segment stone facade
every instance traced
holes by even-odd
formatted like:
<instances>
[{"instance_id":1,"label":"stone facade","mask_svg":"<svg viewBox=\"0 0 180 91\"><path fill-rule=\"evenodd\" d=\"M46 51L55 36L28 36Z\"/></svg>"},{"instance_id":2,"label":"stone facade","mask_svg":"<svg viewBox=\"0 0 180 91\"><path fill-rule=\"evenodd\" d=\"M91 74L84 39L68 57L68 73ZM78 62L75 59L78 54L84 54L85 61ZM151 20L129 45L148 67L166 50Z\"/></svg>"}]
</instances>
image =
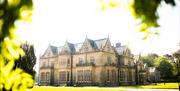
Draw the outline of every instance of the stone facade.
<instances>
[{"instance_id":1,"label":"stone facade","mask_svg":"<svg viewBox=\"0 0 180 91\"><path fill-rule=\"evenodd\" d=\"M127 46L123 46L119 43L117 43L115 47L111 45L109 38L106 38L97 40L93 40L86 38L85 37L85 41L83 43L79 43L73 44L66 41L64 46L57 47L50 45L48 47L44 54L40 57L40 60L39 81L41 85L72 85L81 86L85 85L85 86L89 85L102 86L109 86L130 85L134 85L136 80L135 78L136 76L134 60L133 55L130 50Z\"/></svg>"}]
</instances>

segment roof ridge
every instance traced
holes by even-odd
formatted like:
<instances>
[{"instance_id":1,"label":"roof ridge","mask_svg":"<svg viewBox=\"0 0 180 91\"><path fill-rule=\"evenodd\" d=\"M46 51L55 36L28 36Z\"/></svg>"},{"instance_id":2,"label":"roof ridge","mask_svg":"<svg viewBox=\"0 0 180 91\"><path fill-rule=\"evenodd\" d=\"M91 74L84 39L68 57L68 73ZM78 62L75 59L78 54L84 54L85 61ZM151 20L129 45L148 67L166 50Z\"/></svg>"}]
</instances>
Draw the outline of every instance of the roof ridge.
<instances>
[{"instance_id":1,"label":"roof ridge","mask_svg":"<svg viewBox=\"0 0 180 91\"><path fill-rule=\"evenodd\" d=\"M51 45L50 46L50 47L54 47L59 48L57 46Z\"/></svg>"},{"instance_id":2,"label":"roof ridge","mask_svg":"<svg viewBox=\"0 0 180 91\"><path fill-rule=\"evenodd\" d=\"M108 38L104 38L95 40L93 41L98 41L103 40Z\"/></svg>"}]
</instances>

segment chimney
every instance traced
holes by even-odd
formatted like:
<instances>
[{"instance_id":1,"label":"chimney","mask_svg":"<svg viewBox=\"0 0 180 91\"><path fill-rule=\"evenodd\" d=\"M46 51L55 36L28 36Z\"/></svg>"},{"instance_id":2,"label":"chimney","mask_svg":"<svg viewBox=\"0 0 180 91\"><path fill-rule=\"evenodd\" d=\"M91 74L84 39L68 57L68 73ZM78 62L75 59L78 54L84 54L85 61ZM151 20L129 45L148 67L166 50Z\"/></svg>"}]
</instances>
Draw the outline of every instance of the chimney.
<instances>
[{"instance_id":1,"label":"chimney","mask_svg":"<svg viewBox=\"0 0 180 91\"><path fill-rule=\"evenodd\" d=\"M116 43L116 48L117 48L121 47L121 43Z\"/></svg>"}]
</instances>

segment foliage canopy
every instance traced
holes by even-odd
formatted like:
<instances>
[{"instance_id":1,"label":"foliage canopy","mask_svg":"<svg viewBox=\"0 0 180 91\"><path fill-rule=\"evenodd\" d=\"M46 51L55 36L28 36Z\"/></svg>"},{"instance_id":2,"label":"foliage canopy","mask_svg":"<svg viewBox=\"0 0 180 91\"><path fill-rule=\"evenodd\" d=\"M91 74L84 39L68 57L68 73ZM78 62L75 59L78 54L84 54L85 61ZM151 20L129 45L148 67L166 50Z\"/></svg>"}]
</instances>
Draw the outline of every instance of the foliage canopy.
<instances>
[{"instance_id":1,"label":"foliage canopy","mask_svg":"<svg viewBox=\"0 0 180 91\"><path fill-rule=\"evenodd\" d=\"M16 91L18 90L23 91L27 89L28 87L32 87L34 82L31 75L30 75L26 73L21 69L18 68L14 70L13 69L14 64L15 60L19 58L19 55L23 56L24 54L23 50L20 47L20 42L18 41L16 36L14 32L15 32L16 24L15 24L17 20L25 21L29 21L31 17L32 13L32 4L33 6L32 0L0 0L0 80L0 90L9 90Z\"/></svg>"},{"instance_id":2,"label":"foliage canopy","mask_svg":"<svg viewBox=\"0 0 180 91\"><path fill-rule=\"evenodd\" d=\"M159 17L158 10L158 9L162 4L164 2L169 5L174 6L176 5L175 0L123 0L129 3L126 3L130 5L126 5L130 7L131 12L135 19L141 20L140 21L138 25L140 26L140 27L139 31L143 33L145 33L145 35L143 39L146 40L149 35L152 34L158 35L159 34L158 31L154 31L154 28L157 28L161 25L158 22ZM114 7L118 7L116 6L121 5L120 3L124 1L122 0L98 0L102 3L101 10L104 11L105 11L107 7L113 8ZM104 2L107 1L107 3Z\"/></svg>"},{"instance_id":3,"label":"foliage canopy","mask_svg":"<svg viewBox=\"0 0 180 91\"><path fill-rule=\"evenodd\" d=\"M34 77L35 75L35 70L32 68L35 66L36 62L36 57L34 51L34 46L30 44L28 44L27 42L23 44L22 43L21 47L23 50L25 54L24 56L20 56L18 60L15 61L15 64L14 69L19 68L23 69L24 71L30 74Z\"/></svg>"}]
</instances>

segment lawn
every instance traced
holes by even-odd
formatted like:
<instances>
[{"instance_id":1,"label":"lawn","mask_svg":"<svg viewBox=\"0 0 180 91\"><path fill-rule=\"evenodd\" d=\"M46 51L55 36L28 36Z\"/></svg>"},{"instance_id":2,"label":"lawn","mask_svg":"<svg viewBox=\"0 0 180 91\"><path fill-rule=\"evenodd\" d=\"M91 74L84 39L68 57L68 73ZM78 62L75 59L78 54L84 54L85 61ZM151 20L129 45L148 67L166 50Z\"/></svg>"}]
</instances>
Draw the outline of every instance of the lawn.
<instances>
[{"instance_id":1,"label":"lawn","mask_svg":"<svg viewBox=\"0 0 180 91\"><path fill-rule=\"evenodd\" d=\"M164 83L166 84L162 83L158 83L157 85L153 84L148 85L144 85L130 86L120 86L123 88L153 88L156 89L154 88L160 89L158 88L171 89L178 89L178 83Z\"/></svg>"},{"instance_id":2,"label":"lawn","mask_svg":"<svg viewBox=\"0 0 180 91\"><path fill-rule=\"evenodd\" d=\"M152 88L156 89L154 88L159 89L178 89L178 83L166 83L164 86L164 83L160 83L156 85L155 84L147 85L132 86L128 86L112 87L60 87L44 86L34 86L34 88L30 91L126 91L125 88L137 88L148 89Z\"/></svg>"},{"instance_id":3,"label":"lawn","mask_svg":"<svg viewBox=\"0 0 180 91\"><path fill-rule=\"evenodd\" d=\"M36 86L30 91L125 91L127 90L123 90L121 87L121 89L119 88L115 88L101 87L58 87L44 86L39 86L41 87Z\"/></svg>"}]
</instances>

